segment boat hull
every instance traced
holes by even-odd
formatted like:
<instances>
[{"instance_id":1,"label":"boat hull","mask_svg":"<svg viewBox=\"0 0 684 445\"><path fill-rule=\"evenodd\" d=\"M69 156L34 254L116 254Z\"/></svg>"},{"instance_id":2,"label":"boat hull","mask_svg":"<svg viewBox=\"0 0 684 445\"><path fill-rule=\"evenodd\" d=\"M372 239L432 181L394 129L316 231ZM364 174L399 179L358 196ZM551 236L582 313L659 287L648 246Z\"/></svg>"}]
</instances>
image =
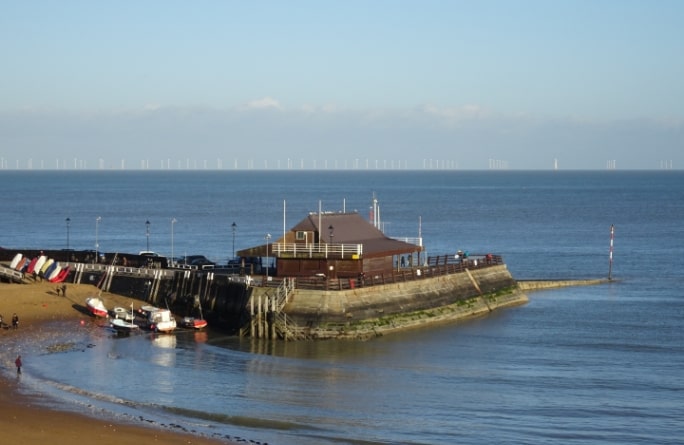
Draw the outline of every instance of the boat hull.
<instances>
[{"instance_id":1,"label":"boat hull","mask_svg":"<svg viewBox=\"0 0 684 445\"><path fill-rule=\"evenodd\" d=\"M99 298L95 297L91 297L86 299L86 307L89 313L94 316L104 318L108 316L108 312L103 302Z\"/></svg>"},{"instance_id":2,"label":"boat hull","mask_svg":"<svg viewBox=\"0 0 684 445\"><path fill-rule=\"evenodd\" d=\"M205 328L208 324L206 320L202 319L198 319L193 317L184 317L181 323L182 327L192 329L197 329L197 330Z\"/></svg>"},{"instance_id":3,"label":"boat hull","mask_svg":"<svg viewBox=\"0 0 684 445\"><path fill-rule=\"evenodd\" d=\"M139 330L139 326L133 323L128 322L124 320L116 318L112 320L110 324L117 332L124 333L128 333Z\"/></svg>"}]
</instances>

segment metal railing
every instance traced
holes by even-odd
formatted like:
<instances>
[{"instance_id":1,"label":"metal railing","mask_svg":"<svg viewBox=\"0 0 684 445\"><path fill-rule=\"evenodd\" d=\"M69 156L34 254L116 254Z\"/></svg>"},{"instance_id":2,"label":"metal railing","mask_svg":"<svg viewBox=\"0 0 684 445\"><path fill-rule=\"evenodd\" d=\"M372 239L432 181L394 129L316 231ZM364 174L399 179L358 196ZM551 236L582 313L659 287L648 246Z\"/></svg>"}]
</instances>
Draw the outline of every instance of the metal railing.
<instances>
[{"instance_id":1,"label":"metal railing","mask_svg":"<svg viewBox=\"0 0 684 445\"><path fill-rule=\"evenodd\" d=\"M403 267L398 268L389 273L372 273L354 277L335 278L319 277L297 277L296 282L296 289L318 290L335 291L413 281L440 276L461 273L467 270L480 269L504 264L502 256L489 254L484 255L471 255L465 259L455 259L453 255L447 255L428 257L423 266ZM279 287L283 278L271 277L270 281L262 284L270 287Z\"/></svg>"},{"instance_id":2,"label":"metal railing","mask_svg":"<svg viewBox=\"0 0 684 445\"><path fill-rule=\"evenodd\" d=\"M275 243L271 245L270 254L277 257L310 258L346 258L359 259L363 254L363 244L353 244L335 243L331 244L323 243Z\"/></svg>"}]
</instances>

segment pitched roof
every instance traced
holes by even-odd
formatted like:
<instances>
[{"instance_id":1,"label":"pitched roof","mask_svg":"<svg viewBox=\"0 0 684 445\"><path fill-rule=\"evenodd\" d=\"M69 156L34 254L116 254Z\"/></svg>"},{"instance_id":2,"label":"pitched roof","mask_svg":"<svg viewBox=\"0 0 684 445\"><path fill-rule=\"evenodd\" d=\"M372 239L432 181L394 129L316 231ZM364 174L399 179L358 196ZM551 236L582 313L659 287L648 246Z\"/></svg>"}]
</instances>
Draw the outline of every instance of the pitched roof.
<instances>
[{"instance_id":1,"label":"pitched roof","mask_svg":"<svg viewBox=\"0 0 684 445\"><path fill-rule=\"evenodd\" d=\"M363 248L363 256L367 258L372 257L382 257L394 255L414 253L422 250L421 246L416 245L390 238L363 218L357 213L311 213L290 229L290 232L304 231L309 232L318 232L322 243L362 244ZM241 256L264 256L266 252L266 244L241 250L237 253ZM278 240L272 242L283 242L282 238ZM330 228L332 225L332 238Z\"/></svg>"},{"instance_id":2,"label":"pitched roof","mask_svg":"<svg viewBox=\"0 0 684 445\"><path fill-rule=\"evenodd\" d=\"M312 213L302 220L290 230L295 231L310 231L319 232L322 241L329 243L362 244L364 256L384 256L396 254L416 252L423 249L418 246L390 238L357 213ZM332 241L330 228L332 225Z\"/></svg>"}]
</instances>

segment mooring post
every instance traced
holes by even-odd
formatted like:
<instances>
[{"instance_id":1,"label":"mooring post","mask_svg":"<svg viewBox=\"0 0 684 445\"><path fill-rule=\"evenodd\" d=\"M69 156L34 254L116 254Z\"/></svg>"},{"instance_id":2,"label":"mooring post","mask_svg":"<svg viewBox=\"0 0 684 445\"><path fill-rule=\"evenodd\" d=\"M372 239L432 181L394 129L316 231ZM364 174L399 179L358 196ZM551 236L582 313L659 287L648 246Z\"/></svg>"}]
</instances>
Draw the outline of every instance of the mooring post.
<instances>
[{"instance_id":1,"label":"mooring post","mask_svg":"<svg viewBox=\"0 0 684 445\"><path fill-rule=\"evenodd\" d=\"M275 339L276 337L276 325L275 321L276 309L276 298L272 298L271 301L271 314L272 314L270 322L271 322L271 339Z\"/></svg>"},{"instance_id":2,"label":"mooring post","mask_svg":"<svg viewBox=\"0 0 684 445\"><path fill-rule=\"evenodd\" d=\"M263 329L261 321L262 315L262 306L261 295L258 296L257 307L257 334L258 338L262 338L263 336Z\"/></svg>"},{"instance_id":3,"label":"mooring post","mask_svg":"<svg viewBox=\"0 0 684 445\"><path fill-rule=\"evenodd\" d=\"M610 229L610 238L609 259L609 265L608 280L612 282L612 272L613 254L614 232L614 226L615 225L611 224Z\"/></svg>"},{"instance_id":4,"label":"mooring post","mask_svg":"<svg viewBox=\"0 0 684 445\"><path fill-rule=\"evenodd\" d=\"M254 302L254 298L252 295L250 298L250 337L253 338L255 337L255 323Z\"/></svg>"}]
</instances>

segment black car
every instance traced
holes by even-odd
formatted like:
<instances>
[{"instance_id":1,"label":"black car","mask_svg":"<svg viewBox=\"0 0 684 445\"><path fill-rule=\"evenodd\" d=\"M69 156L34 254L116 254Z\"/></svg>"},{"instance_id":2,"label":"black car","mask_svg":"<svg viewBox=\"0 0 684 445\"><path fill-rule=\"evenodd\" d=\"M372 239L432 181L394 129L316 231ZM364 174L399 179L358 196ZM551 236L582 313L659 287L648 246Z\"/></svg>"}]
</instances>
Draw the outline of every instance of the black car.
<instances>
[{"instance_id":1,"label":"black car","mask_svg":"<svg viewBox=\"0 0 684 445\"><path fill-rule=\"evenodd\" d=\"M216 266L216 264L208 259L202 255L190 255L184 257L182 263L187 265L196 266L201 269L207 268L211 268Z\"/></svg>"}]
</instances>

